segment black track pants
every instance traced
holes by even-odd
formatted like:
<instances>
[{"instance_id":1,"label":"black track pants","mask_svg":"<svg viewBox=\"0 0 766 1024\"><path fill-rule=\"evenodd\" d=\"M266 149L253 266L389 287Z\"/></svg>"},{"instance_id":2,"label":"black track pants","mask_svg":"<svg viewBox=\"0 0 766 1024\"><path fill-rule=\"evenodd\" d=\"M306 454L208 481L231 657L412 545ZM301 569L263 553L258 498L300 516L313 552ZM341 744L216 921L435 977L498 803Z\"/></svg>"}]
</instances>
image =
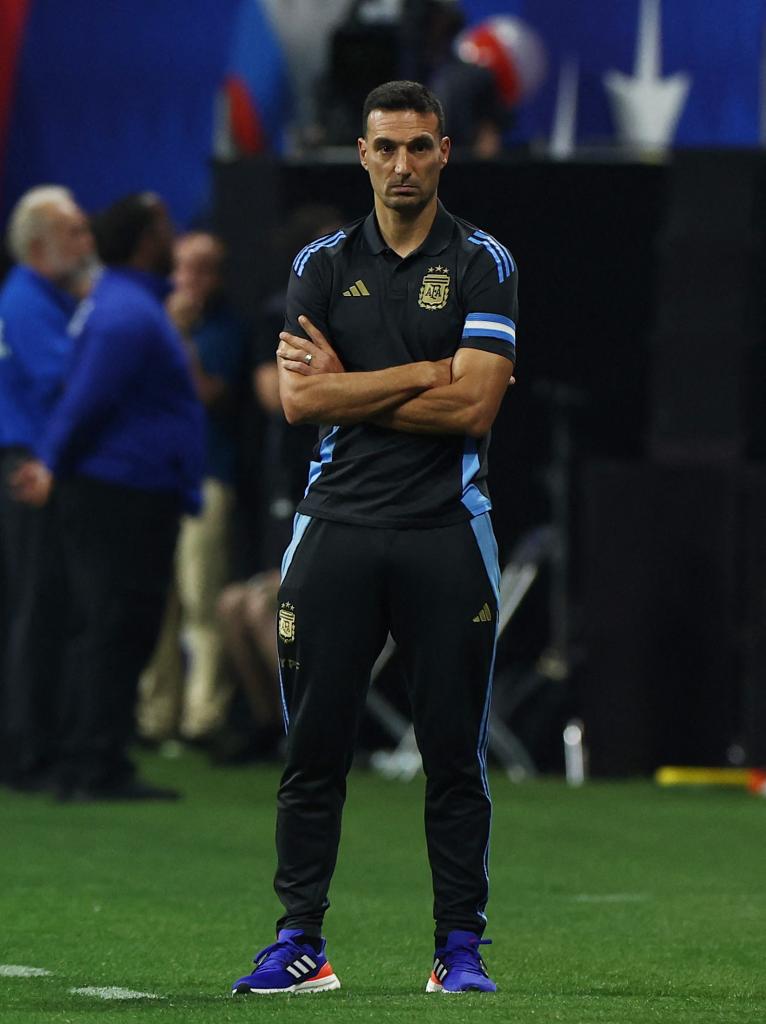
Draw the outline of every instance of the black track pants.
<instances>
[{"instance_id":1,"label":"black track pants","mask_svg":"<svg viewBox=\"0 0 766 1024\"><path fill-rule=\"evenodd\" d=\"M43 508L34 508L12 499L9 477L30 454L20 449L6 450L0 456L0 507L3 569L5 578L6 628L4 659L5 694L0 706L0 757L8 780L22 781L26 775L50 768L57 758L61 727L62 675L61 666L67 633L67 595L56 509L56 496Z\"/></svg>"},{"instance_id":2,"label":"black track pants","mask_svg":"<svg viewBox=\"0 0 766 1024\"><path fill-rule=\"evenodd\" d=\"M173 558L181 511L176 495L150 492L85 478L71 478L58 484L61 527L71 587L75 626L68 652L66 678L66 730L62 782L93 789L120 783L133 774L133 767L126 751L134 730L134 710L139 677L150 658L159 634L172 573Z\"/></svg>"},{"instance_id":3,"label":"black track pants","mask_svg":"<svg viewBox=\"0 0 766 1024\"><path fill-rule=\"evenodd\" d=\"M338 848L348 772L372 667L389 630L397 643L405 671L414 725L426 775L425 825L434 892L434 914L438 936L455 929L483 932L488 883L487 862L491 807L485 771L486 736L497 621L497 550L487 514L465 523L430 529L399 530L358 527L298 515L293 541L285 557L279 601L279 655L288 729L287 760L278 796L276 890L286 910L277 927L301 928L309 934L320 934Z\"/></svg>"}]
</instances>

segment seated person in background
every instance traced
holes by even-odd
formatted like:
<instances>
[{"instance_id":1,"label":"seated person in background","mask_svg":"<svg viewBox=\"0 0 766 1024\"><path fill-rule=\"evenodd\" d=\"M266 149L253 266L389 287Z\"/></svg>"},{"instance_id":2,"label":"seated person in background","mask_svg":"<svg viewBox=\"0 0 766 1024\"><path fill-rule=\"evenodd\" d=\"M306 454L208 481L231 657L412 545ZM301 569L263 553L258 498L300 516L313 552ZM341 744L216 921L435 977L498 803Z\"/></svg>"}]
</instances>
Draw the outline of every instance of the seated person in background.
<instances>
[{"instance_id":1,"label":"seated person in background","mask_svg":"<svg viewBox=\"0 0 766 1024\"><path fill-rule=\"evenodd\" d=\"M179 238L175 245L173 287L166 306L187 345L197 392L205 408L207 445L202 512L198 517L183 517L176 554L174 578L161 635L151 663L141 678L138 717L139 732L144 739L159 741L179 736L190 741L204 741L218 731L225 718L231 690L221 671L222 643L215 605L229 574L231 520L235 497L238 396L245 369L245 331L227 304L223 293L224 245L214 234L196 231Z\"/></svg>"},{"instance_id":2,"label":"seated person in background","mask_svg":"<svg viewBox=\"0 0 766 1024\"><path fill-rule=\"evenodd\" d=\"M268 760L278 755L284 734L283 717L279 690L277 652L274 635L280 574L279 569L269 569L244 582L231 584L225 588L218 601L218 611L229 668L239 686L251 719L249 728L242 730L241 723L220 736L211 751L212 758L219 763L246 760Z\"/></svg>"}]
</instances>

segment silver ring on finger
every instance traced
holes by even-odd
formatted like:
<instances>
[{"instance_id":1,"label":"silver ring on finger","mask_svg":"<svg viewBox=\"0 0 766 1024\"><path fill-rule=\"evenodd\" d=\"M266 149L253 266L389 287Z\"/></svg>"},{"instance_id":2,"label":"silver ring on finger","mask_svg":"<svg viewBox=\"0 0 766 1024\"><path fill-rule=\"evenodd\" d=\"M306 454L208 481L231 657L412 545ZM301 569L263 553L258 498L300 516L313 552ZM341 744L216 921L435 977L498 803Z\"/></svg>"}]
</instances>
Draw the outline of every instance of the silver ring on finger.
<instances>
[{"instance_id":1,"label":"silver ring on finger","mask_svg":"<svg viewBox=\"0 0 766 1024\"><path fill-rule=\"evenodd\" d=\"M313 357L312 353L306 353L304 357L304 363L308 366L310 366L312 362Z\"/></svg>"}]
</instances>

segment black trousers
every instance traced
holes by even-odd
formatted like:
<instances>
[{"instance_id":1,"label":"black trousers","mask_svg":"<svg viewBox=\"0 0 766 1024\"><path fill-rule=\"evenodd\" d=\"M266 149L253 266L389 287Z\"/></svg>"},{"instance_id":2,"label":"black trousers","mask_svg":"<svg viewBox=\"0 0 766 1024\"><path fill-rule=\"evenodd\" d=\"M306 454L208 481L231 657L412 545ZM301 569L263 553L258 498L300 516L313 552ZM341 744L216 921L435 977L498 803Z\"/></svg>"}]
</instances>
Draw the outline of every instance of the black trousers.
<instances>
[{"instance_id":1,"label":"black trousers","mask_svg":"<svg viewBox=\"0 0 766 1024\"><path fill-rule=\"evenodd\" d=\"M432 874L437 938L454 929L483 933L488 886L487 864L491 806L486 776L486 739L496 636L498 584L497 549L487 515L466 523L426 530L396 530L349 526L298 515L293 541L285 556L279 600L278 645L288 730L286 764L278 794L276 891L286 911L277 926L302 929L311 936L320 934L338 849L347 778L373 664L390 631L398 645L406 676L415 731L426 775L425 820L428 853Z\"/></svg>"},{"instance_id":2,"label":"black trousers","mask_svg":"<svg viewBox=\"0 0 766 1024\"><path fill-rule=\"evenodd\" d=\"M21 449L5 449L0 456L0 534L2 545L5 625L4 633L2 706L0 716L0 745L3 777L11 781L18 781L48 769L57 758L60 724L63 651L67 629L67 599L55 499L39 510L14 500L10 492L9 477L20 464L31 456Z\"/></svg>"},{"instance_id":3,"label":"black trousers","mask_svg":"<svg viewBox=\"0 0 766 1024\"><path fill-rule=\"evenodd\" d=\"M121 783L134 772L126 750L133 734L136 696L139 676L151 656L158 637L168 593L181 510L178 497L81 478L62 481L58 486L62 537L72 593L73 631L67 655L63 784L95 789Z\"/></svg>"}]
</instances>

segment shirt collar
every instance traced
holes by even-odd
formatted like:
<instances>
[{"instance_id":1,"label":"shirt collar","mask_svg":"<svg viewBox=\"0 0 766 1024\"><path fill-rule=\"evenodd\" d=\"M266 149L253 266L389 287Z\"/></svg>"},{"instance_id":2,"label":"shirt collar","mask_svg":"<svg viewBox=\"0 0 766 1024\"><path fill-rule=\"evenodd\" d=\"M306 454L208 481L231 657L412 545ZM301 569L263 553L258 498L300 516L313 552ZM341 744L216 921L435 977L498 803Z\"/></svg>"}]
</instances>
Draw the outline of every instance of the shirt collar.
<instances>
[{"instance_id":1,"label":"shirt collar","mask_svg":"<svg viewBox=\"0 0 766 1024\"><path fill-rule=\"evenodd\" d=\"M436 255L442 252L449 244L452 238L455 220L437 199L437 212L428 235L423 242L410 256L417 254ZM374 209L364 221L363 234L366 242L373 254L379 254L388 248L380 232Z\"/></svg>"}]
</instances>

